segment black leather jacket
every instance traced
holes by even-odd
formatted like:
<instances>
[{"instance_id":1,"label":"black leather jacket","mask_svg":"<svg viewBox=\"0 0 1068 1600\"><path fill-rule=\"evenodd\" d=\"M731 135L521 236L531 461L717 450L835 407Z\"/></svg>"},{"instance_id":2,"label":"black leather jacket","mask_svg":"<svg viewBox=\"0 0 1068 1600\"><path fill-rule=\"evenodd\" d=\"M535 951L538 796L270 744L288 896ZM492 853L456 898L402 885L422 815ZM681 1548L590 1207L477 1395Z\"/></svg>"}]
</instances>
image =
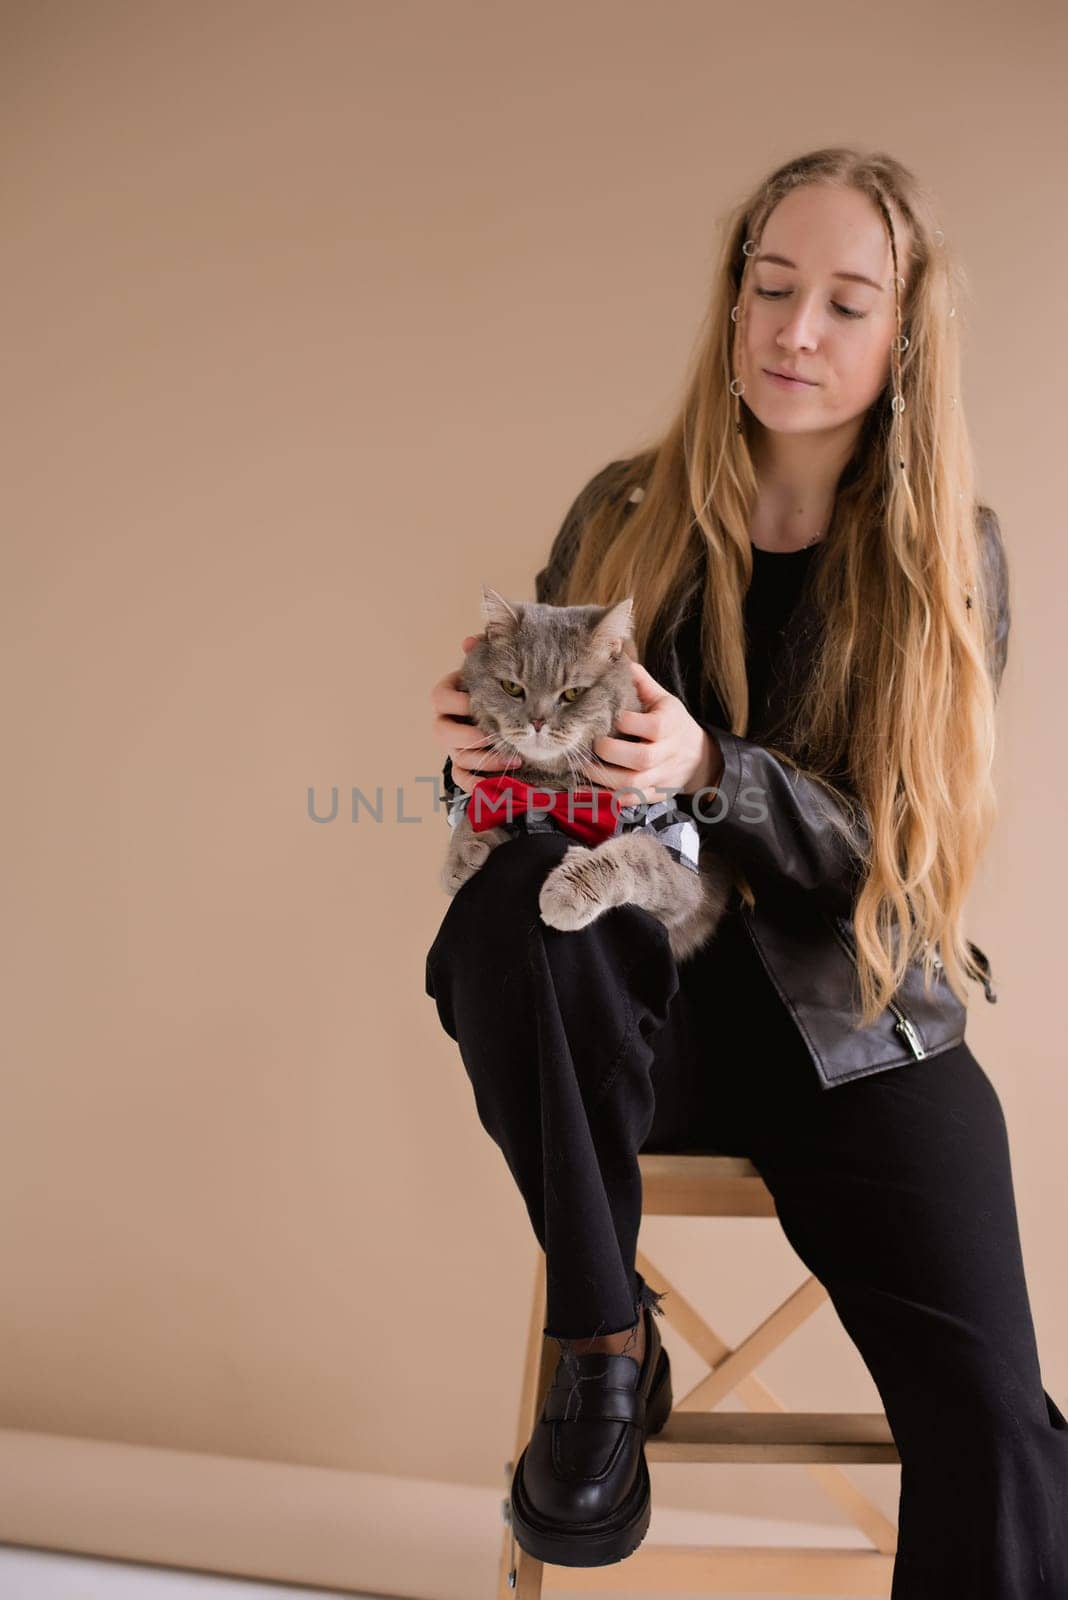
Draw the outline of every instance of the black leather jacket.
<instances>
[{"instance_id":1,"label":"black leather jacket","mask_svg":"<svg viewBox=\"0 0 1068 1600\"><path fill-rule=\"evenodd\" d=\"M719 742L725 763L718 796L703 802L718 843L742 866L757 896L752 909L736 898L735 907L769 977L801 1034L824 1089L944 1051L965 1038L966 1009L939 972L930 992L925 992L920 962L911 963L891 1005L867 1027L857 1028L852 910L860 878L861 853L867 836L861 811L852 817L823 785L775 757L756 740L731 733L719 702L696 694L678 647L686 613L666 628L646 664L652 675L678 697ZM597 496L616 493L628 463L614 461L595 475L575 499L554 541L547 565L535 577L536 600L552 604L559 595L589 508ZM983 551L997 612L991 669L998 688L1006 660L1010 616L1008 572L996 514L984 505L978 509ZM801 635L811 618L804 590L788 622L783 648ZM989 959L975 944L969 947L984 971L985 998L996 1001ZM451 760L443 768L447 799L463 792L451 782ZM697 597L702 577L697 574L688 599Z\"/></svg>"}]
</instances>

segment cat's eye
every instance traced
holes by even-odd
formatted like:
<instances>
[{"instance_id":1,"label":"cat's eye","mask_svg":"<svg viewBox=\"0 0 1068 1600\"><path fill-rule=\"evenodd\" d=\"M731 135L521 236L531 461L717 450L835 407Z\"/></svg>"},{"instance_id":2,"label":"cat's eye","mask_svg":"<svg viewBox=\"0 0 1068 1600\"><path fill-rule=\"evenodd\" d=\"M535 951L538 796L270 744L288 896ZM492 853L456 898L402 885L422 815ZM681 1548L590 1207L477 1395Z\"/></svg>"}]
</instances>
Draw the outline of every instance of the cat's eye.
<instances>
[{"instance_id":1,"label":"cat's eye","mask_svg":"<svg viewBox=\"0 0 1068 1600\"><path fill-rule=\"evenodd\" d=\"M569 687L562 691L558 698L561 701L568 704L572 703L585 692L582 686L577 687Z\"/></svg>"},{"instance_id":2,"label":"cat's eye","mask_svg":"<svg viewBox=\"0 0 1068 1600\"><path fill-rule=\"evenodd\" d=\"M522 698L525 692L522 686L512 680L498 680L506 693L516 698Z\"/></svg>"}]
</instances>

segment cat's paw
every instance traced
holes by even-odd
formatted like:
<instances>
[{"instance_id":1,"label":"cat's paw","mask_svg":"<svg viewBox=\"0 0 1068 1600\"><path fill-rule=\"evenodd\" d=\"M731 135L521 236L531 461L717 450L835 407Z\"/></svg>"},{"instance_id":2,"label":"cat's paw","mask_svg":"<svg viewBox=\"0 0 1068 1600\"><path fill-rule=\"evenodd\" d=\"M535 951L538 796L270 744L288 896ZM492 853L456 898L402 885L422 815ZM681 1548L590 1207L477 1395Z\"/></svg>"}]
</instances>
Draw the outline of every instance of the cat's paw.
<instances>
[{"instance_id":1,"label":"cat's paw","mask_svg":"<svg viewBox=\"0 0 1068 1600\"><path fill-rule=\"evenodd\" d=\"M463 850L451 853L441 872L441 884L447 894L454 896L485 862L493 848L492 844L476 837L464 843Z\"/></svg>"},{"instance_id":2,"label":"cat's paw","mask_svg":"<svg viewBox=\"0 0 1068 1600\"><path fill-rule=\"evenodd\" d=\"M611 903L606 896L607 878L595 857L595 851L583 845L572 845L545 878L539 893L539 908L542 919L547 925L562 931L574 931L592 923Z\"/></svg>"}]
</instances>

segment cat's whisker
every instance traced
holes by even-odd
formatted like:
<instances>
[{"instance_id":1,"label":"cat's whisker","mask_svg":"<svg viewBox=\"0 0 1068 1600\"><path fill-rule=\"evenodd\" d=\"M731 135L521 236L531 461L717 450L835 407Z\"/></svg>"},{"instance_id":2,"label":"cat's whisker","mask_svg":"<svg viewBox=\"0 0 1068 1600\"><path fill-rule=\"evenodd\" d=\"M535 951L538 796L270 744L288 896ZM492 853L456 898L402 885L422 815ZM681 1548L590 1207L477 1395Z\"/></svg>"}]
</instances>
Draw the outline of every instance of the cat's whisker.
<instances>
[{"instance_id":1,"label":"cat's whisker","mask_svg":"<svg viewBox=\"0 0 1068 1600\"><path fill-rule=\"evenodd\" d=\"M569 776L574 782L572 786L585 786L586 780L582 767L584 757L580 747L571 749L568 753L568 766Z\"/></svg>"},{"instance_id":2,"label":"cat's whisker","mask_svg":"<svg viewBox=\"0 0 1068 1600\"><path fill-rule=\"evenodd\" d=\"M492 742L487 750L482 753L491 755L506 754L510 755L518 753L513 743L502 735L494 734L492 738Z\"/></svg>"},{"instance_id":3,"label":"cat's whisker","mask_svg":"<svg viewBox=\"0 0 1068 1600\"><path fill-rule=\"evenodd\" d=\"M577 746L578 765L580 769L583 763L593 763L600 766L599 759L593 750L592 745L588 746ZM593 781L588 777L584 775L584 782L588 784Z\"/></svg>"}]
</instances>

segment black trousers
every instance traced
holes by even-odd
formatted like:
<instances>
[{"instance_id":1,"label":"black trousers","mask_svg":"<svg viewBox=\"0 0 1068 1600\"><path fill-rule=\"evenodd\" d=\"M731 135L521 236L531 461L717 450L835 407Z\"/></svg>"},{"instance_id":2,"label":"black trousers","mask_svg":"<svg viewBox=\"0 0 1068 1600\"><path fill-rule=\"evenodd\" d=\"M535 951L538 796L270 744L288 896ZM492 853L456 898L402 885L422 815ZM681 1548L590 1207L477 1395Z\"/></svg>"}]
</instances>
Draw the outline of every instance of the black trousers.
<instances>
[{"instance_id":1,"label":"black trousers","mask_svg":"<svg viewBox=\"0 0 1068 1600\"><path fill-rule=\"evenodd\" d=\"M771 1190L785 1236L827 1293L878 1388L902 1463L893 1600L1055 1600L1068 1598L1068 1422L1043 1386L1022 1258L1005 1120L996 1090L966 1045L824 1090L786 1012L732 918L698 957L676 965L662 923L639 906L619 905L579 932L559 933L539 919L538 889L570 841L561 835L518 835L499 848L452 899L426 960L426 986L445 1030L458 1044L481 1121L504 1155L547 1259L547 1335L562 1342L632 1327L641 1305L659 1300L633 1266L642 1209L638 1151L728 1152L750 1158Z\"/></svg>"}]
</instances>

